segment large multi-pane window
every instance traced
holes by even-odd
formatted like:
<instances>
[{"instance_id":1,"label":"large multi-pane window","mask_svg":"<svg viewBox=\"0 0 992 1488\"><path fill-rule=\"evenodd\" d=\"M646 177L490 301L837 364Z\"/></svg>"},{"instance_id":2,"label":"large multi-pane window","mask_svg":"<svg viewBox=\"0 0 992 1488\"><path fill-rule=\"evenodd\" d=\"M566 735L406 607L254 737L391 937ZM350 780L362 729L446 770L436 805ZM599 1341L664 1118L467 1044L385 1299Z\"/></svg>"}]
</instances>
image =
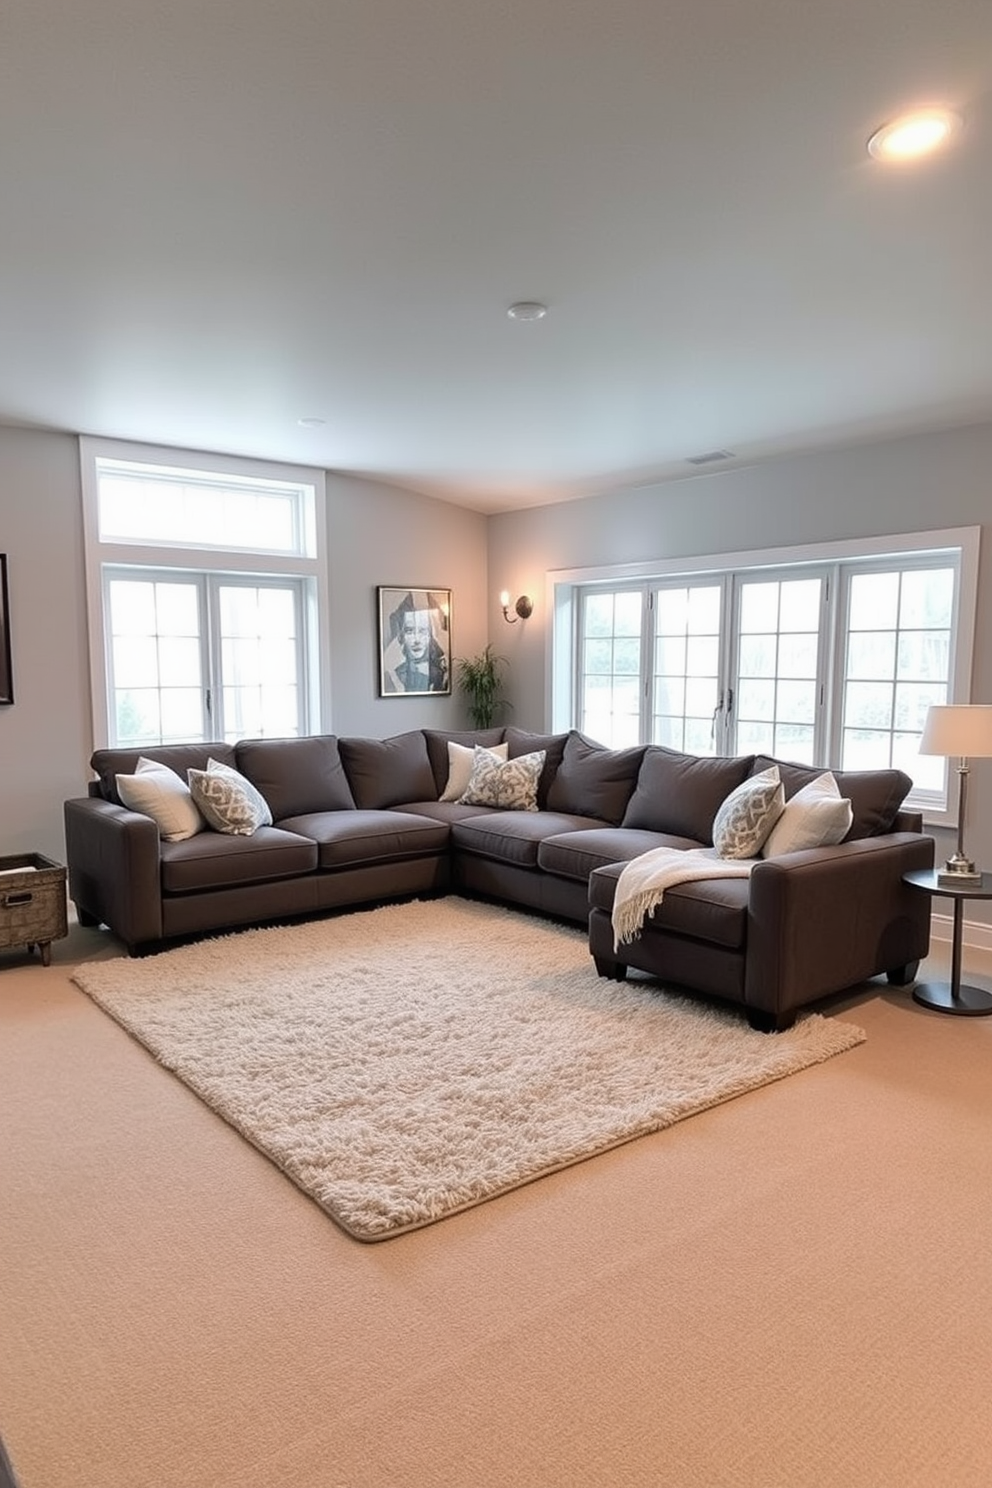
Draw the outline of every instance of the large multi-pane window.
<instances>
[{"instance_id":1,"label":"large multi-pane window","mask_svg":"<svg viewBox=\"0 0 992 1488\"><path fill-rule=\"evenodd\" d=\"M928 707L959 698L966 683L973 618L973 538L965 532L961 543L927 547L919 542L902 552L775 564L756 563L723 571L564 585L571 624L556 640L556 664L567 663L570 631L574 638L573 719L586 733L615 748L644 741L698 754L764 753L809 764L851 769L896 766L915 781L911 800L936 816L946 809L947 761L918 753Z\"/></svg>"},{"instance_id":2,"label":"large multi-pane window","mask_svg":"<svg viewBox=\"0 0 992 1488\"><path fill-rule=\"evenodd\" d=\"M96 738L118 746L305 734L320 726L317 647L319 508L316 475L263 470L199 455L193 465L163 451L158 459L129 459L95 441L82 441Z\"/></svg>"}]
</instances>

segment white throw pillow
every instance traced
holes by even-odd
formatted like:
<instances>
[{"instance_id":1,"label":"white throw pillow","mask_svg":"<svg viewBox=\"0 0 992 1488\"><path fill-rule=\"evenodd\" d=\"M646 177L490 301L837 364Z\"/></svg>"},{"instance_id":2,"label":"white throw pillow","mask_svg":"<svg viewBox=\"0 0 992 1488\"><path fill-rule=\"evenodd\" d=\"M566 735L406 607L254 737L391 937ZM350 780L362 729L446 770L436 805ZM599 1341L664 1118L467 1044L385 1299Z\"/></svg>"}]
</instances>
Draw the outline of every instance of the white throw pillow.
<instances>
[{"instance_id":1,"label":"white throw pillow","mask_svg":"<svg viewBox=\"0 0 992 1488\"><path fill-rule=\"evenodd\" d=\"M233 835L251 836L260 826L272 825L271 811L264 797L248 779L232 768L209 758L206 770L190 769L188 773L189 786L193 797L211 827L220 832Z\"/></svg>"},{"instance_id":2,"label":"white throw pillow","mask_svg":"<svg viewBox=\"0 0 992 1488\"><path fill-rule=\"evenodd\" d=\"M497 760L506 761L508 754L508 743L503 743L491 746L465 746L453 741L448 741L449 776L444 791L439 798L440 801L454 802L459 800L468 786L476 750L483 748Z\"/></svg>"},{"instance_id":3,"label":"white throw pillow","mask_svg":"<svg viewBox=\"0 0 992 1488\"><path fill-rule=\"evenodd\" d=\"M782 813L762 847L762 857L770 857L806 849L836 844L842 841L852 824L853 810L851 800L842 797L833 774L828 770L800 789L786 804Z\"/></svg>"},{"instance_id":4,"label":"white throw pillow","mask_svg":"<svg viewBox=\"0 0 992 1488\"><path fill-rule=\"evenodd\" d=\"M746 859L757 856L764 842L784 809L784 788L781 783L778 766L774 766L746 780L728 795L717 811L713 826L713 842L719 856L728 859Z\"/></svg>"},{"instance_id":5,"label":"white throw pillow","mask_svg":"<svg viewBox=\"0 0 992 1488\"><path fill-rule=\"evenodd\" d=\"M205 822L193 799L189 788L179 774L166 765L140 756L134 775L116 774L116 788L122 802L130 809L152 818L157 824L161 839L172 842L186 840L204 829Z\"/></svg>"},{"instance_id":6,"label":"white throw pillow","mask_svg":"<svg viewBox=\"0 0 992 1488\"><path fill-rule=\"evenodd\" d=\"M488 749L476 749L468 786L460 799L463 804L483 805L508 810L538 811L537 792L547 752L541 750L503 761L498 760Z\"/></svg>"}]
</instances>

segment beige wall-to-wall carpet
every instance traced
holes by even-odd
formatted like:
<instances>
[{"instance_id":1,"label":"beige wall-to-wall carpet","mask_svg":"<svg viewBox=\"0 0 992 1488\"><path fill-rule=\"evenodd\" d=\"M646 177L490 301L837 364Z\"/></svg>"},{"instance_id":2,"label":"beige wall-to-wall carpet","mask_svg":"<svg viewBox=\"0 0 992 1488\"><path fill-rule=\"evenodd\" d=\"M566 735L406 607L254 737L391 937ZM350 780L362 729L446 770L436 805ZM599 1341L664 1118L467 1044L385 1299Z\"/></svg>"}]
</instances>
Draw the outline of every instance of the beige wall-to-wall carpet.
<instances>
[{"instance_id":1,"label":"beige wall-to-wall carpet","mask_svg":"<svg viewBox=\"0 0 992 1488\"><path fill-rule=\"evenodd\" d=\"M909 990L875 981L819 1009L864 1025L868 1039L847 1054L384 1245L359 1245L69 980L78 965L121 950L106 932L72 926L47 968L22 952L0 953L0 1431L22 1488L710 1488L987 1488L992 1474L992 1271L984 1254L992 1176L992 1019L947 1017L917 1006ZM992 987L992 955L966 952L967 980ZM946 946L938 942L924 978L947 977Z\"/></svg>"},{"instance_id":2,"label":"beige wall-to-wall carpet","mask_svg":"<svg viewBox=\"0 0 992 1488\"><path fill-rule=\"evenodd\" d=\"M706 1006L645 983L621 985L597 977L583 931L496 907L454 899L389 905L304 925L250 931L175 949L141 961L122 959L80 967L74 980L357 1239L380 1240L412 1230L811 1065L858 1044L865 1034L852 1024L811 1014L779 1036L754 1032L738 1011Z\"/></svg>"}]
</instances>

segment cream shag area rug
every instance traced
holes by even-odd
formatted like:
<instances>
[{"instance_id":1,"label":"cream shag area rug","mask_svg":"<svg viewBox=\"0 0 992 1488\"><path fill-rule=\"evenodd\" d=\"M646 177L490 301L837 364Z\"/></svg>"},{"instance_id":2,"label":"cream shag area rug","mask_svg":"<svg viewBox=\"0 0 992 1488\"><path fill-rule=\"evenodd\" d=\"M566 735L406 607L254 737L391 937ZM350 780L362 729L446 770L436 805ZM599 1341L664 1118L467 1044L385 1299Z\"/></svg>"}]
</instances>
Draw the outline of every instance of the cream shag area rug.
<instances>
[{"instance_id":1,"label":"cream shag area rug","mask_svg":"<svg viewBox=\"0 0 992 1488\"><path fill-rule=\"evenodd\" d=\"M650 982L620 984L597 977L583 931L500 908L448 898L399 904L295 926L241 932L135 960L126 958L83 965L73 975L77 984L357 1239L376 1242L418 1228L821 1061L864 1041L861 1028L812 1014L772 1036L750 1030L741 1014L668 994Z\"/></svg>"}]
</instances>

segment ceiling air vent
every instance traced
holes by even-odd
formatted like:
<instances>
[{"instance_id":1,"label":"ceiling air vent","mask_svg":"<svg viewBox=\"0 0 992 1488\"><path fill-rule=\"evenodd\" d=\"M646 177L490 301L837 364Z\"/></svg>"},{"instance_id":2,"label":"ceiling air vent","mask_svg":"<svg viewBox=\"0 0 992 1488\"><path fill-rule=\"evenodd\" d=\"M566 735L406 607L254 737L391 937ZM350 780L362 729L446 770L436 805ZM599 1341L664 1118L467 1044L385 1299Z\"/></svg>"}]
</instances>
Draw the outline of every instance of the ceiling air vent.
<instances>
[{"instance_id":1,"label":"ceiling air vent","mask_svg":"<svg viewBox=\"0 0 992 1488\"><path fill-rule=\"evenodd\" d=\"M733 458L733 452L720 449L703 453L694 457L688 457L686 462L695 466L700 466Z\"/></svg>"}]
</instances>

